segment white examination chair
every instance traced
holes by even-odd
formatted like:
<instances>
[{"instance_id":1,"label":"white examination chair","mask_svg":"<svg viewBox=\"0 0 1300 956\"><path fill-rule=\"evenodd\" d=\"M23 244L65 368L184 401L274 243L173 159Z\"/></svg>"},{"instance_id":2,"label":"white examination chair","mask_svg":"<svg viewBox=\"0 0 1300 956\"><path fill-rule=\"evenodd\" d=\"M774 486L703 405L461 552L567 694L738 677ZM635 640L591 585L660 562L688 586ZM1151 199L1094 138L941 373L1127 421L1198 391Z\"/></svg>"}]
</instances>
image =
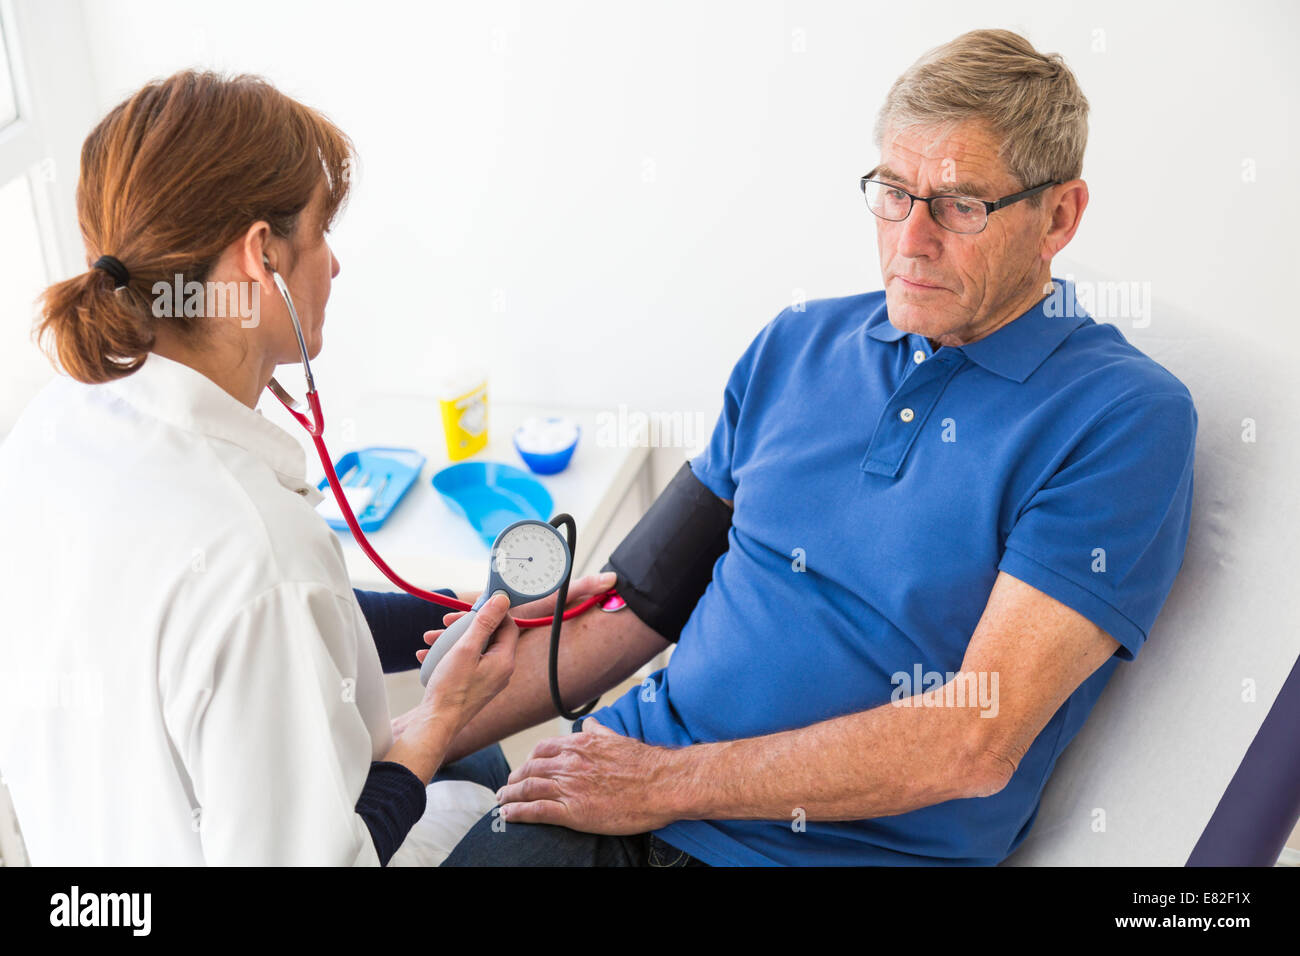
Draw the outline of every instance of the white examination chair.
<instances>
[{"instance_id":1,"label":"white examination chair","mask_svg":"<svg viewBox=\"0 0 1300 956\"><path fill-rule=\"evenodd\" d=\"M1239 316L1226 315L1203 319L1178 312L1156 300L1145 329L1132 319L1113 320L1127 339L1185 382L1198 410L1193 512L1183 569L1136 662L1120 664L1082 729L1060 757L1046 787L1032 831L1005 865L1273 865L1300 815L1300 621L1294 602L1300 569L1300 505L1296 477L1300 472L1300 382L1285 343L1254 340L1243 331ZM1095 277L1075 266L1076 283ZM1058 262L1054 276L1072 271Z\"/></svg>"}]
</instances>

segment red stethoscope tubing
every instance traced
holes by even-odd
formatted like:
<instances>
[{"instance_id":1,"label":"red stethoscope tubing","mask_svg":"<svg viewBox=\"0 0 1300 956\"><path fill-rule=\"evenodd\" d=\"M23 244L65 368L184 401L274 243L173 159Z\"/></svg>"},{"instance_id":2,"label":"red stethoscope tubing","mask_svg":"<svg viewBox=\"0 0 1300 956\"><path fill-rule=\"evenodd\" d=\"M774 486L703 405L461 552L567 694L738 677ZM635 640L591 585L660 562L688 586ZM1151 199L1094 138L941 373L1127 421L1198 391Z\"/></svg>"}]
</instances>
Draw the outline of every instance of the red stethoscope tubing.
<instances>
[{"instance_id":1,"label":"red stethoscope tubing","mask_svg":"<svg viewBox=\"0 0 1300 956\"><path fill-rule=\"evenodd\" d=\"M323 441L323 416L317 392L313 389L305 394L314 419L310 420L280 396L276 396L290 413L310 434L324 469L326 478L355 541L374 564L392 583L404 591L423 600L454 610L467 611L472 607L469 603L422 589L408 583L393 571L375 551L363 533L341 487L330 456ZM581 614L613 594L613 590L591 597L563 612L562 620L568 620ZM552 626L554 617L540 618L516 618L515 623L521 629Z\"/></svg>"}]
</instances>

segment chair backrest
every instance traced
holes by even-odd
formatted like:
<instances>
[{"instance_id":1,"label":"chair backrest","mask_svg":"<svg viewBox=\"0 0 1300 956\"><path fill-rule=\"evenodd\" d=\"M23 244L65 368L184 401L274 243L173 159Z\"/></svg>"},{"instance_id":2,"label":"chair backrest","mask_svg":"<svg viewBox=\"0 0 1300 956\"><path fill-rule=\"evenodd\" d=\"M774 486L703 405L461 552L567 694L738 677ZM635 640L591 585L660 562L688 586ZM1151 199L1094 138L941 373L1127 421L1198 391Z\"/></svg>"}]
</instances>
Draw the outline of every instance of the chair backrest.
<instances>
[{"instance_id":1,"label":"chair backrest","mask_svg":"<svg viewBox=\"0 0 1300 956\"><path fill-rule=\"evenodd\" d=\"M1286 365L1286 343L1261 341L1245 333L1239 316L1196 317L1155 301L1147 317L1111 319L1129 341L1178 377L1191 391L1198 413L1192 522L1183 568L1136 662L1120 664L1083 728L1059 759L1044 792L1035 824L1007 865L1185 865L1300 655L1300 633L1295 605L1300 563L1300 504L1295 477L1300 473L1300 377ZM1296 821L1293 811L1290 820L1255 820L1246 825L1286 834ZM1300 792L1284 794L1269 813L1280 818L1300 804ZM1053 274L1068 272L1055 263Z\"/></svg>"}]
</instances>

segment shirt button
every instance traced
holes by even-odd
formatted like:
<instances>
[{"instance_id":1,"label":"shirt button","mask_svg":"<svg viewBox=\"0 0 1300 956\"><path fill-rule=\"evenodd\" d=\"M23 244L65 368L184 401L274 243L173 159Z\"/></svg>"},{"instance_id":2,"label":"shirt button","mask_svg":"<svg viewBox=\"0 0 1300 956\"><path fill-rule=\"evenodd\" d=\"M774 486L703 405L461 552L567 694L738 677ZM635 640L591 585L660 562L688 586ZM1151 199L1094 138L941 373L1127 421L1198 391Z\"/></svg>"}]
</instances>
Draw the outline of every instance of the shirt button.
<instances>
[{"instance_id":1,"label":"shirt button","mask_svg":"<svg viewBox=\"0 0 1300 956\"><path fill-rule=\"evenodd\" d=\"M899 416L903 422L908 422L912 421L914 417L914 411L910 408L905 408L900 411Z\"/></svg>"},{"instance_id":2,"label":"shirt button","mask_svg":"<svg viewBox=\"0 0 1300 956\"><path fill-rule=\"evenodd\" d=\"M924 352L920 350L915 350L913 357L915 364L920 364L924 361L926 356Z\"/></svg>"}]
</instances>

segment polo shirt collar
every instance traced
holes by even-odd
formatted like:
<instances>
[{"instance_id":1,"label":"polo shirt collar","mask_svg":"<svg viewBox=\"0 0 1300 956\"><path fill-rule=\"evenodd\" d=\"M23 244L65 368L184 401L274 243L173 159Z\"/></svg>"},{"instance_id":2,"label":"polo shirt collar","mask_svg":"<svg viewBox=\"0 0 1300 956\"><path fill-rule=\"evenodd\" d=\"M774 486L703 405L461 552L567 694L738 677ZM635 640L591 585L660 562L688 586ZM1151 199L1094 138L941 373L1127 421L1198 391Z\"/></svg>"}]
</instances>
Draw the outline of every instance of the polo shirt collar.
<instances>
[{"instance_id":1,"label":"polo shirt collar","mask_svg":"<svg viewBox=\"0 0 1300 956\"><path fill-rule=\"evenodd\" d=\"M1053 291L1022 315L984 338L957 348L970 359L988 370L1022 384L1072 332L1089 318L1076 308L1067 311L1061 303L1075 303L1072 281L1053 278ZM872 337L883 342L895 342L909 334L894 327L888 318L886 306L883 302L868 320L866 332Z\"/></svg>"},{"instance_id":2,"label":"polo shirt collar","mask_svg":"<svg viewBox=\"0 0 1300 956\"><path fill-rule=\"evenodd\" d=\"M301 495L314 506L324 497L305 480L305 454L301 445L286 431L263 417L261 412L245 405L196 369L156 353L149 353L142 365L130 375L106 383L105 387L142 412L184 430L227 441L248 451L271 468L280 484Z\"/></svg>"}]
</instances>

